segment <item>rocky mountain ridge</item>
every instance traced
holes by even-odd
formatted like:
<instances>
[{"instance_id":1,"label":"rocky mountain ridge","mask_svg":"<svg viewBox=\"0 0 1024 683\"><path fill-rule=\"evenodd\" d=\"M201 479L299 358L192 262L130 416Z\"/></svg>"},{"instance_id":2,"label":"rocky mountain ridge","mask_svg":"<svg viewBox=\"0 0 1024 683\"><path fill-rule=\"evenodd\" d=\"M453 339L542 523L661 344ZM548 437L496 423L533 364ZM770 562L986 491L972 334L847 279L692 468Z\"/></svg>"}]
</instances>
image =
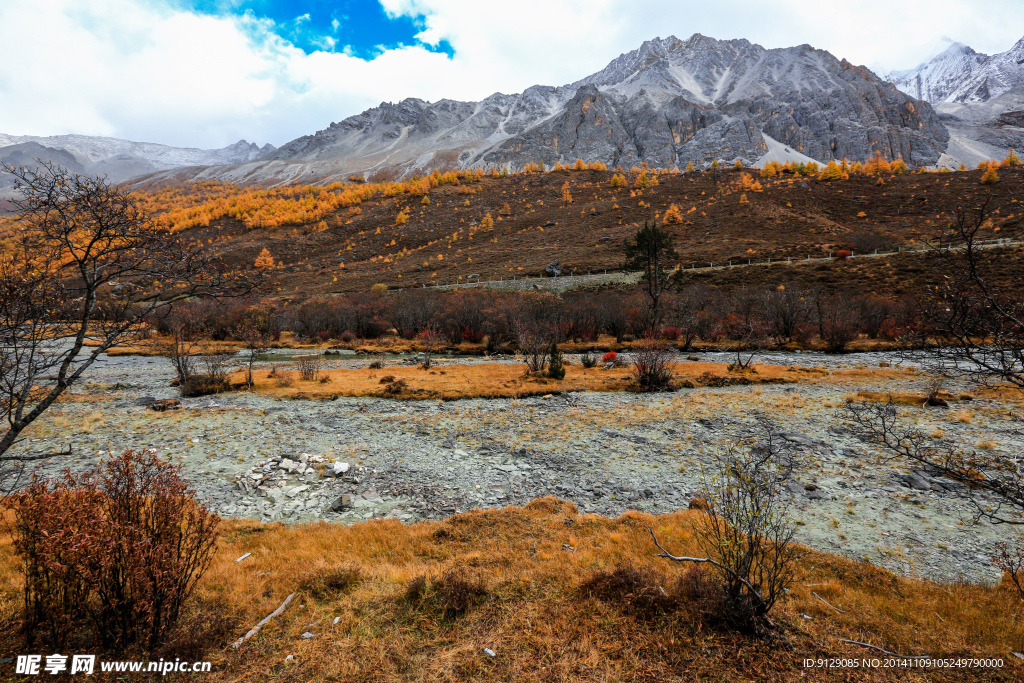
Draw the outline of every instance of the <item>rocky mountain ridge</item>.
<instances>
[{"instance_id":1,"label":"rocky mountain ridge","mask_svg":"<svg viewBox=\"0 0 1024 683\"><path fill-rule=\"evenodd\" d=\"M155 143L136 142L115 138L80 135L34 136L19 136L0 133L0 161L16 165L26 165L37 161L52 161L77 172L105 175L114 182L158 171L184 167L235 164L253 161L274 150L273 145L258 146L243 140L220 149L179 148Z\"/></svg>"},{"instance_id":2,"label":"rocky mountain ridge","mask_svg":"<svg viewBox=\"0 0 1024 683\"><path fill-rule=\"evenodd\" d=\"M975 51L967 45L955 43L934 58L912 69L894 72L887 77L897 88L917 98L936 104L943 102L956 103L987 102L1012 91L1024 89L1024 38L1007 51L990 56Z\"/></svg>"},{"instance_id":3,"label":"rocky mountain ridge","mask_svg":"<svg viewBox=\"0 0 1024 683\"><path fill-rule=\"evenodd\" d=\"M971 167L986 159L1001 158L1012 148L1019 150L1024 146L1024 37L1007 51L994 55L985 55L957 42L934 58L910 70L894 72L887 77L896 87L914 97L930 102L941 117L950 135L949 144L938 165L954 168L961 162Z\"/></svg>"},{"instance_id":4,"label":"rocky mountain ridge","mask_svg":"<svg viewBox=\"0 0 1024 683\"><path fill-rule=\"evenodd\" d=\"M900 156L914 165L934 165L946 147L947 135L936 114L868 71L808 45L770 50L744 40L718 40L697 34L684 41L674 37L647 41L636 50L619 56L602 71L562 87L534 86L517 95L494 94L477 103L446 100L430 103L415 99L383 104L284 145L266 158L278 161L311 163L339 174L358 172L400 176L444 166L522 166L528 162L571 163L577 158L625 167L644 162L657 167L707 166L716 158L753 164L769 152L769 139L807 157L825 161L831 158L866 158L878 149L893 159Z\"/></svg>"}]
</instances>

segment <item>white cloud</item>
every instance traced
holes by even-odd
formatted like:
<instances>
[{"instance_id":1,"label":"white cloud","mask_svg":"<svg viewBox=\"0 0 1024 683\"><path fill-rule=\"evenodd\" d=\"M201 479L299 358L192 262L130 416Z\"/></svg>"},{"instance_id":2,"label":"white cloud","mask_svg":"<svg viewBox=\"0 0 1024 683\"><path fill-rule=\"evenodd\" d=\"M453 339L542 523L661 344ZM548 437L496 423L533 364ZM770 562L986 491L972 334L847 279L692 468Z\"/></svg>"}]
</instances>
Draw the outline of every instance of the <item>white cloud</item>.
<instances>
[{"instance_id":1,"label":"white cloud","mask_svg":"<svg viewBox=\"0 0 1024 683\"><path fill-rule=\"evenodd\" d=\"M1024 23L1024 4L1016 0L989 0L982 12L972 0L862 0L811 7L805 0L718 0L714 3L673 0L648 0L641 5L625 0L522 0L514 5L466 0L381 0L390 15L422 16L425 27L418 39L434 46L444 39L456 49L454 60L419 46L392 49L367 62L343 51L307 54L274 34L270 23L254 16L210 17L171 7L165 0L106 0L94 4L70 0L0 1L0 39L8 56L0 64L0 133L46 135L72 132L193 146L217 147L241 138L279 144L385 101L396 101L405 97L479 99L495 91L517 92L535 83L559 85L588 75L648 38L673 34L684 39L696 31L718 38L746 38L770 48L807 43L880 71L914 66L945 47L945 35L987 53L1005 50L1017 40ZM323 37L324 48L335 46Z\"/></svg>"}]
</instances>

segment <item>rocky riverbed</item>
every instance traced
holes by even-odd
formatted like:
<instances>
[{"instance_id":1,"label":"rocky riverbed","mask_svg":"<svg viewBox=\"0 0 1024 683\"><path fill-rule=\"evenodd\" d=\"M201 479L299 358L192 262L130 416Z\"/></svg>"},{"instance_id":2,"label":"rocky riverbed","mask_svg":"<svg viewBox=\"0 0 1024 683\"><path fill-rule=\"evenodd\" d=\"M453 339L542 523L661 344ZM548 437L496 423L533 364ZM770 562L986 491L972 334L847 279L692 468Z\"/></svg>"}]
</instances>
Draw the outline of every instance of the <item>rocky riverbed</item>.
<instances>
[{"instance_id":1,"label":"rocky riverbed","mask_svg":"<svg viewBox=\"0 0 1024 683\"><path fill-rule=\"evenodd\" d=\"M154 400L177 398L169 363L156 357L104 357L69 399L52 408L30 430L24 447L33 451L70 449L72 454L40 463L38 470L43 475L89 466L109 451L148 447L179 462L202 499L221 515L291 523L319 519L347 523L387 516L410 522L478 508L523 504L539 496L551 495L572 501L584 512L614 516L630 510L658 513L685 507L702 492L702 474L737 438L757 432L756 414L771 419L798 456L798 467L787 488L799 542L873 563L907 574L945 581L991 581L999 578L991 563L995 542L1012 538L1013 530L975 521L958 485L880 458L878 452L853 436L837 413L846 396L861 390L921 390L929 377L910 371L880 379L867 372L828 376L804 384L689 389L670 394L583 393L521 399L438 401L400 401L372 398L341 398L331 401L279 400L241 392L181 400L181 409L159 412L146 409ZM921 428L965 444L1019 454L1024 441L1017 412L998 402L979 399L945 408L910 408L907 415ZM886 355L771 354L758 361L827 368L878 367ZM343 357L331 362L365 367L367 358ZM477 359L445 359L442 363L481 362ZM727 360L703 353L701 360Z\"/></svg>"}]
</instances>

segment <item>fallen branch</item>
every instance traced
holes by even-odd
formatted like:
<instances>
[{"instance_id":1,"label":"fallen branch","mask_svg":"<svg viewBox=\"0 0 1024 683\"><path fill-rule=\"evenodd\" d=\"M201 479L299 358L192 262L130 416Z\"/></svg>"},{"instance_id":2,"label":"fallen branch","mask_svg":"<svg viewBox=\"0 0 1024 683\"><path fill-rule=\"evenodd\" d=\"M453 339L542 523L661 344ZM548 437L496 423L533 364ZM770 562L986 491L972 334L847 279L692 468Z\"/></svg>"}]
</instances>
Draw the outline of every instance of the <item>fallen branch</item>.
<instances>
[{"instance_id":1,"label":"fallen branch","mask_svg":"<svg viewBox=\"0 0 1024 683\"><path fill-rule=\"evenodd\" d=\"M898 658L909 659L927 659L930 657L923 655L903 655L893 652L884 649L870 644L858 641L845 639L838 639L842 642L853 644L876 650L884 654Z\"/></svg>"},{"instance_id":2,"label":"fallen branch","mask_svg":"<svg viewBox=\"0 0 1024 683\"><path fill-rule=\"evenodd\" d=\"M233 643L232 647L237 650L242 645L258 633L262 627L281 614L287 607L294 597L296 593L291 593L277 609L261 621L243 636Z\"/></svg>"},{"instance_id":3,"label":"fallen branch","mask_svg":"<svg viewBox=\"0 0 1024 683\"><path fill-rule=\"evenodd\" d=\"M811 594L819 600L828 606L831 607L841 614L845 614L847 612L833 605L820 596L816 592L812 591Z\"/></svg>"}]
</instances>

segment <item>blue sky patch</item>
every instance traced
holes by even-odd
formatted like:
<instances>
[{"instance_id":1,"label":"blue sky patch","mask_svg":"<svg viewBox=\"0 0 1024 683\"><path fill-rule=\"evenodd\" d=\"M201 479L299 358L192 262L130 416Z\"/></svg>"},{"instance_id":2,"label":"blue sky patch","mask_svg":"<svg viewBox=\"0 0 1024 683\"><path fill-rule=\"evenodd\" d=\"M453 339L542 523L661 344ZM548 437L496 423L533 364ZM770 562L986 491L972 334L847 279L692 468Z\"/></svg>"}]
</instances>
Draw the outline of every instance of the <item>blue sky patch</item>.
<instances>
[{"instance_id":1,"label":"blue sky patch","mask_svg":"<svg viewBox=\"0 0 1024 683\"><path fill-rule=\"evenodd\" d=\"M425 44L414 37L423 29L422 17L389 17L376 0L191 0L184 3L202 13L219 15L238 14L250 14L256 18L272 20L274 32L308 54L317 51L344 52L363 59L372 59L388 49L416 45L453 57L455 49L445 40L434 46Z\"/></svg>"}]
</instances>

